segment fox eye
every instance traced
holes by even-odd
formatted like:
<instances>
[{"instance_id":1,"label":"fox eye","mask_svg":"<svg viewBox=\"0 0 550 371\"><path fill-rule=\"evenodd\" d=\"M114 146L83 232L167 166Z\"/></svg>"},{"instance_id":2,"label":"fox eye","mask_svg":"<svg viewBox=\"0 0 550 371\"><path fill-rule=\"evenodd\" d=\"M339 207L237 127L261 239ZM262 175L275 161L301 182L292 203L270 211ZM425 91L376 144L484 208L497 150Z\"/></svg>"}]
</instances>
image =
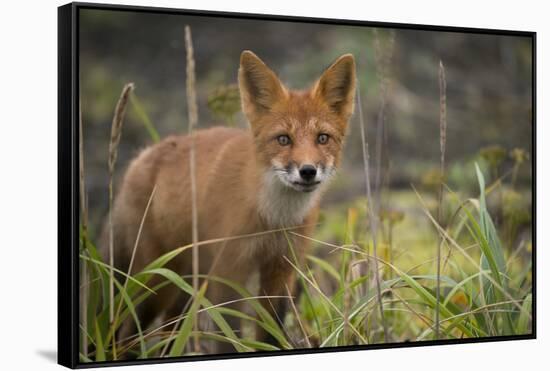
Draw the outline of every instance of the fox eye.
<instances>
[{"instance_id":1,"label":"fox eye","mask_svg":"<svg viewBox=\"0 0 550 371\"><path fill-rule=\"evenodd\" d=\"M330 137L326 134L319 134L317 140L319 144L326 144L328 142L329 138Z\"/></svg>"},{"instance_id":2,"label":"fox eye","mask_svg":"<svg viewBox=\"0 0 550 371\"><path fill-rule=\"evenodd\" d=\"M277 138L278 143L282 146L284 146L289 145L291 141L289 136L287 135L279 135Z\"/></svg>"}]
</instances>

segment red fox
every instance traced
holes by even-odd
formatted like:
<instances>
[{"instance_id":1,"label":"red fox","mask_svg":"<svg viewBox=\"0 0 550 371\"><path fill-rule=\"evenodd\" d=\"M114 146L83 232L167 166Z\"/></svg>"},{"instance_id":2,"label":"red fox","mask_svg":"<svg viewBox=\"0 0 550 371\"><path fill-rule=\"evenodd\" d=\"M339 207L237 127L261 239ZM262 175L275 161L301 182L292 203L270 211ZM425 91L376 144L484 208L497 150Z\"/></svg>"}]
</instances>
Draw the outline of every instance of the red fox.
<instances>
[{"instance_id":1,"label":"red fox","mask_svg":"<svg viewBox=\"0 0 550 371\"><path fill-rule=\"evenodd\" d=\"M251 51L242 51L238 79L243 111L250 125L250 131L220 126L195 132L195 147L198 223L199 240L203 240L257 233L291 227L300 235L311 235L317 220L320 197L339 165L348 123L353 111L356 79L354 58L350 53L339 57L307 91L293 91L286 88L271 69ZM127 270L141 220L154 186L156 190L144 223L132 272L137 272L157 257L175 248L191 243L192 227L189 157L191 140L189 136L171 136L144 150L131 163L123 179L113 210L115 264L118 269ZM289 245L289 238L299 262L304 257L308 244L306 239L279 231L258 236L205 245L199 248L200 273L231 280L244 286L254 274L259 273L259 296L284 296L293 291L295 284L295 270L284 257L294 261ZM138 307L142 327L146 328L157 317L165 319L180 315L187 299L175 288L167 286ZM205 296L214 303L225 303L240 298L232 289L211 279ZM269 298L262 303L275 319L283 319L289 298ZM167 266L181 275L192 275L191 253L185 252ZM276 343L268 334L258 326L256 335L258 340ZM236 351L232 345L219 342L216 353ZM240 324L238 318L228 316L227 321L238 332ZM235 302L230 307L240 309L241 302ZM103 248L103 257L108 256L107 248Z\"/></svg>"}]
</instances>

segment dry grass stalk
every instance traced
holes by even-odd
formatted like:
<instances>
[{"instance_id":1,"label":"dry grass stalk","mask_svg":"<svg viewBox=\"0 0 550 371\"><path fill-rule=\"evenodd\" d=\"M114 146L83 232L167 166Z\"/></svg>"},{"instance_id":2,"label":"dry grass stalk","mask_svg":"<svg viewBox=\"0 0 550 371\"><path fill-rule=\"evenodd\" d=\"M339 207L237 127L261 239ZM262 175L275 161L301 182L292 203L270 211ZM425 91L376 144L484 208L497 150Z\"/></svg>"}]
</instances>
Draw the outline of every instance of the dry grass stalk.
<instances>
[{"instance_id":1,"label":"dry grass stalk","mask_svg":"<svg viewBox=\"0 0 550 371\"><path fill-rule=\"evenodd\" d=\"M122 127L123 121L128 103L129 97L134 88L134 83L129 83L124 86L120 97L117 103L112 121L111 134L109 146L109 172L111 176L113 175L117 157L118 153L118 148L122 132Z\"/></svg>"},{"instance_id":2,"label":"dry grass stalk","mask_svg":"<svg viewBox=\"0 0 550 371\"><path fill-rule=\"evenodd\" d=\"M110 267L109 278L109 319L112 327L114 319L114 231L112 214L113 208L113 197L114 199L113 184L114 172L122 130L122 126L130 94L134 88L134 83L127 83L124 87L116 106L112 122L111 130L111 134L109 146L109 157L108 161L109 175L109 263ZM113 359L116 359L116 341L114 332L112 337L113 351Z\"/></svg>"},{"instance_id":3,"label":"dry grass stalk","mask_svg":"<svg viewBox=\"0 0 550 371\"><path fill-rule=\"evenodd\" d=\"M344 324L343 331L343 341L344 345L349 344L349 331L350 323L349 319L351 302L351 296L350 291L349 284L351 273L353 263L351 263L345 278L344 281L343 315Z\"/></svg>"},{"instance_id":4,"label":"dry grass stalk","mask_svg":"<svg viewBox=\"0 0 550 371\"><path fill-rule=\"evenodd\" d=\"M295 315L300 328L303 336L308 348L312 348L312 345L309 339L309 337L305 329L298 311L294 302L294 298L291 294L289 287L285 283L285 286L289 299L292 308Z\"/></svg>"},{"instance_id":5,"label":"dry grass stalk","mask_svg":"<svg viewBox=\"0 0 550 371\"><path fill-rule=\"evenodd\" d=\"M79 100L79 181L80 203L80 211L82 234L82 241L83 253L86 253L87 247L87 236L88 218L86 194L85 181L84 158L83 133L81 102ZM87 263L83 261L81 271L81 283L83 283L81 295L81 305L82 327L87 330L82 333L82 353L86 358L88 354L88 337L86 332L88 329L88 313L87 309L88 305L88 286L87 282L88 278L87 271Z\"/></svg>"},{"instance_id":6,"label":"dry grass stalk","mask_svg":"<svg viewBox=\"0 0 550 371\"><path fill-rule=\"evenodd\" d=\"M284 322L284 318L283 318L278 314L276 309L272 301L270 300L273 298L278 298L277 296L273 296L267 295L268 294L264 291L263 299L264 298L265 298L270 306L271 309L275 316L274 320L275 319L281 328L281 329L291 344L293 344L297 345L298 343L297 339L290 333L289 333L285 327ZM293 297L289 295L288 299L292 301ZM232 302L241 301L241 299L240 299L236 299ZM285 296L283 296L283 298L288 298Z\"/></svg>"},{"instance_id":7,"label":"dry grass stalk","mask_svg":"<svg viewBox=\"0 0 550 371\"><path fill-rule=\"evenodd\" d=\"M438 222L441 226L442 220L442 208L444 184L445 158L446 136L447 125L446 114L446 82L445 71L443 63L440 60L439 67L439 77L440 99L440 173L441 177L438 198L438 209L437 214ZM437 258L436 299L435 328L435 336L438 340L440 336L440 293L441 259L441 250L444 239L441 235L437 248Z\"/></svg>"},{"instance_id":8,"label":"dry grass stalk","mask_svg":"<svg viewBox=\"0 0 550 371\"><path fill-rule=\"evenodd\" d=\"M362 103L360 95L360 84L357 82L357 104L359 115L360 127L361 131L362 151L364 166L367 200L367 209L369 214L372 243L373 243L374 269L374 274L379 312L384 332L384 336L385 342L388 342L388 333L384 313L381 291L380 285L379 268L377 254L377 240L378 218L378 214L374 208L373 199L371 194L369 161L368 142L366 138L364 121L361 103Z\"/></svg>"},{"instance_id":9,"label":"dry grass stalk","mask_svg":"<svg viewBox=\"0 0 550 371\"><path fill-rule=\"evenodd\" d=\"M132 252L130 261L127 273L123 287L122 291L126 291L127 286L128 284L130 274L131 275L134 263L135 257L139 243L146 217L148 215L149 209L156 191L156 186L155 184L149 198L141 220L134 246ZM114 319L113 323L117 323L119 318L122 307L122 301L121 299L117 308Z\"/></svg>"},{"instance_id":10,"label":"dry grass stalk","mask_svg":"<svg viewBox=\"0 0 550 371\"><path fill-rule=\"evenodd\" d=\"M375 56L380 93L380 102L377 117L377 132L375 154L376 152L375 192L377 199L381 198L380 192L382 167L383 148L384 138L387 138L387 129L385 128L388 85L388 71L393 55L395 32L392 30L389 35L389 40L387 49L384 54L382 50L378 30L374 28L375 42Z\"/></svg>"},{"instance_id":11,"label":"dry grass stalk","mask_svg":"<svg viewBox=\"0 0 550 371\"><path fill-rule=\"evenodd\" d=\"M197 295L199 288L199 263L198 236L198 217L196 189L195 152L195 141L194 128L196 128L198 123L198 113L196 92L195 83L195 64L191 32L190 26L185 25L185 43L187 60L186 77L187 106L188 108L188 130L191 137L190 156L190 175L191 189L192 211L192 240L193 244L192 253L192 265L193 277L192 282L194 294ZM200 351L198 328L198 321L195 319L194 328L194 347L196 352Z\"/></svg>"},{"instance_id":12,"label":"dry grass stalk","mask_svg":"<svg viewBox=\"0 0 550 371\"><path fill-rule=\"evenodd\" d=\"M375 209L378 213L382 208L382 171L389 180L389 152L387 142L386 112L387 108L388 86L388 71L392 60L394 47L395 33L392 29L389 33L388 44L386 50L382 50L378 29L374 29L375 58L380 92L380 101L377 116L375 157L376 161L375 168L374 193L373 203L375 201ZM393 247L390 240L387 246L389 256L393 255Z\"/></svg>"}]
</instances>

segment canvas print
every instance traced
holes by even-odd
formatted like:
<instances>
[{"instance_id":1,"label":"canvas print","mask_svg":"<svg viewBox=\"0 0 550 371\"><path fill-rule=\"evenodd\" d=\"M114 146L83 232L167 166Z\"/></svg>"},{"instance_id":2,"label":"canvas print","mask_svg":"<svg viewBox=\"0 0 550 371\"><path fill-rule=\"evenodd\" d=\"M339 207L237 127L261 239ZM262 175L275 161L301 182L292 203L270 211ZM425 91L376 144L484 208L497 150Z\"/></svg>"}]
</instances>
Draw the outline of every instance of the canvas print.
<instances>
[{"instance_id":1,"label":"canvas print","mask_svg":"<svg viewBox=\"0 0 550 371\"><path fill-rule=\"evenodd\" d=\"M120 8L82 7L78 10L79 204L78 356L81 363L250 354L281 354L297 350L362 349L374 345L416 344L529 337L533 334L533 176L533 67L533 36L523 33L326 22Z\"/></svg>"}]
</instances>

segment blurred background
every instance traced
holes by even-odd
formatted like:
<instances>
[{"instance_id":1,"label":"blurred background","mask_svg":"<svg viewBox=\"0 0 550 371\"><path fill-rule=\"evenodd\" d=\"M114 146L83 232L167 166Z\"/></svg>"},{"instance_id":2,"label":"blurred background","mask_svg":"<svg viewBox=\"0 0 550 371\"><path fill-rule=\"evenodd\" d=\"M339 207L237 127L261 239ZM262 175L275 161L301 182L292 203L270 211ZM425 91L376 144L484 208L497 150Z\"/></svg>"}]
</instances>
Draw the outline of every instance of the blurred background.
<instances>
[{"instance_id":1,"label":"blurred background","mask_svg":"<svg viewBox=\"0 0 550 371\"><path fill-rule=\"evenodd\" d=\"M498 195L496 222L503 220L506 213L523 214L522 225L529 231L531 210L532 74L532 43L527 37L303 23L101 10L80 10L80 70L86 178L92 235L96 231L107 211L108 181L107 162L111 120L116 102L124 84L134 81L136 90L124 124L116 175L119 180L131 157L155 140L143 122L151 122L160 137L187 131L184 31L185 25L191 25L195 52L200 126L227 125L246 128L247 124L240 110L236 85L240 52L251 49L266 62L290 88L307 88L335 58L345 53L354 53L357 63L361 102L371 154L371 166L377 171L385 207L414 215L419 205L410 185L430 194L439 181L440 142L439 137L439 62L443 62L446 71L447 105L446 181L449 188L465 197L478 197L479 191L473 163L478 162L491 183L504 176L510 186ZM339 176L324 199L324 210L351 204L364 195L365 189L359 121L357 112L351 120L345 156ZM504 210L511 202L501 202L507 197L513 201L514 209ZM377 129L381 118L384 122L382 132Z\"/></svg>"}]
</instances>

